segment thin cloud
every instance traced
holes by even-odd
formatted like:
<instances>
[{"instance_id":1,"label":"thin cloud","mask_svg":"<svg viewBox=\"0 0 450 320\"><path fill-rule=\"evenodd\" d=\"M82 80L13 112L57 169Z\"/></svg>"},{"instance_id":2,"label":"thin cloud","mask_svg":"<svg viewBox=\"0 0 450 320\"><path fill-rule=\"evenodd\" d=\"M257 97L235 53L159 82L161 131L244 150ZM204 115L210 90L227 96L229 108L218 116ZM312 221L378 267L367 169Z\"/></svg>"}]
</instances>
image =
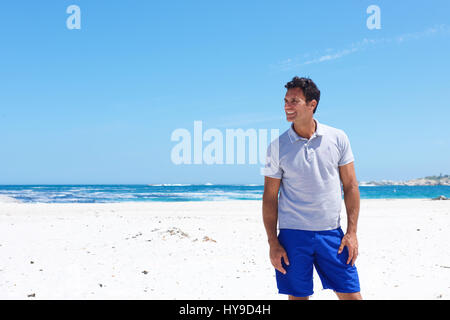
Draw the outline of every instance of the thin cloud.
<instances>
[{"instance_id":1,"label":"thin cloud","mask_svg":"<svg viewBox=\"0 0 450 320\"><path fill-rule=\"evenodd\" d=\"M309 54L304 54L302 58L289 58L280 62L275 66L282 71L286 71L297 67L320 63L339 59L348 55L367 49L367 48L377 46L383 44L395 43L400 44L406 42L406 41L417 40L438 34L450 34L450 27L444 24L443 25L428 28L425 30L419 32L403 34L395 37L372 39L365 38L361 41L354 43L350 47L343 49L327 49L325 53L312 58L307 59L305 58L313 55Z\"/></svg>"},{"instance_id":2,"label":"thin cloud","mask_svg":"<svg viewBox=\"0 0 450 320\"><path fill-rule=\"evenodd\" d=\"M333 54L329 54L318 57L320 58L314 58L316 59L309 60L303 63L305 65L317 63L338 59L345 56L355 52L359 50L359 48L355 47L354 47L350 49L345 49L337 52Z\"/></svg>"}]
</instances>

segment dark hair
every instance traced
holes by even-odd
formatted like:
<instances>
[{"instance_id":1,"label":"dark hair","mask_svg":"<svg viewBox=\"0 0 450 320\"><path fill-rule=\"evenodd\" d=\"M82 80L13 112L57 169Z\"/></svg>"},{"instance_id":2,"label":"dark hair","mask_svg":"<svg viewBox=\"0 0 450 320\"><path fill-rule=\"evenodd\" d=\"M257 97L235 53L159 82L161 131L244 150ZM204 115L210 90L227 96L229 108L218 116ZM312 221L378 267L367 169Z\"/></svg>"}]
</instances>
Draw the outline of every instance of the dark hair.
<instances>
[{"instance_id":1,"label":"dark hair","mask_svg":"<svg viewBox=\"0 0 450 320\"><path fill-rule=\"evenodd\" d=\"M311 79L302 77L300 78L296 76L284 86L286 89L297 88L301 88L306 99L306 102L309 102L316 99L317 103L316 107L313 112L314 114L316 110L320 99L320 91L316 85Z\"/></svg>"}]
</instances>

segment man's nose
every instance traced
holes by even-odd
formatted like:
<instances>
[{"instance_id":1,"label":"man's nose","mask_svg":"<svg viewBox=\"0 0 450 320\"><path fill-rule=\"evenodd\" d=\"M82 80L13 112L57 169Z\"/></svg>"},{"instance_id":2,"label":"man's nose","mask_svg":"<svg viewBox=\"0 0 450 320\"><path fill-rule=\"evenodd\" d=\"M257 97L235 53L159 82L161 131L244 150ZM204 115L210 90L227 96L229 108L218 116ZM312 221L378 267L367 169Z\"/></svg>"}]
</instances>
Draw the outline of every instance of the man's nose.
<instances>
[{"instance_id":1,"label":"man's nose","mask_svg":"<svg viewBox=\"0 0 450 320\"><path fill-rule=\"evenodd\" d=\"M285 103L284 109L287 110L292 110L295 108L288 103Z\"/></svg>"}]
</instances>

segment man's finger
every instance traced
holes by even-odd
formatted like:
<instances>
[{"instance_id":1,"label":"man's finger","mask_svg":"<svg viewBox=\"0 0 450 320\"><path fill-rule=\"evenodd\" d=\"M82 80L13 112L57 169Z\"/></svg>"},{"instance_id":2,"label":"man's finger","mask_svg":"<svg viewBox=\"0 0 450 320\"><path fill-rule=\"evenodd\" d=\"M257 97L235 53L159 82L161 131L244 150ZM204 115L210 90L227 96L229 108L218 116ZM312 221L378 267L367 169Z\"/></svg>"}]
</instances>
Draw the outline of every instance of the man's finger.
<instances>
[{"instance_id":1,"label":"man's finger","mask_svg":"<svg viewBox=\"0 0 450 320\"><path fill-rule=\"evenodd\" d=\"M338 254L342 253L344 246L345 246L343 241L342 241L340 246L338 250Z\"/></svg>"},{"instance_id":2,"label":"man's finger","mask_svg":"<svg viewBox=\"0 0 450 320\"><path fill-rule=\"evenodd\" d=\"M354 250L354 253L352 261L352 266L354 266L356 260L358 255L358 250L356 247Z\"/></svg>"},{"instance_id":3,"label":"man's finger","mask_svg":"<svg viewBox=\"0 0 450 320\"><path fill-rule=\"evenodd\" d=\"M271 260L272 264L275 269L284 274L286 273L286 272L282 266L281 261L281 257L277 258L271 258Z\"/></svg>"},{"instance_id":4,"label":"man's finger","mask_svg":"<svg viewBox=\"0 0 450 320\"><path fill-rule=\"evenodd\" d=\"M349 264L353 257L353 254L354 252L352 248L349 248L349 256L346 264Z\"/></svg>"},{"instance_id":5,"label":"man's finger","mask_svg":"<svg viewBox=\"0 0 450 320\"><path fill-rule=\"evenodd\" d=\"M283 254L283 257L285 264L289 265L290 264L288 258L287 254L285 251Z\"/></svg>"},{"instance_id":6,"label":"man's finger","mask_svg":"<svg viewBox=\"0 0 450 320\"><path fill-rule=\"evenodd\" d=\"M283 268L281 264L281 260L280 259L279 263L276 264L275 267L277 270L284 274L286 274L286 272L284 268Z\"/></svg>"}]
</instances>

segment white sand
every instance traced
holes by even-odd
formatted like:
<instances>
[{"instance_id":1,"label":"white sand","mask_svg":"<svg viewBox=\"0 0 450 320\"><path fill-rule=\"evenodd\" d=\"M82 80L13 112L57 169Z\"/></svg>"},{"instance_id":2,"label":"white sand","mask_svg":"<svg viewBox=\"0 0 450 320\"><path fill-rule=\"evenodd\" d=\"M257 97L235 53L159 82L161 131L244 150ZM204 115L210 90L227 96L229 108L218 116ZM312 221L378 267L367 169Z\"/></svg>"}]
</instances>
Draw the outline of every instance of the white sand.
<instances>
[{"instance_id":1,"label":"white sand","mask_svg":"<svg viewBox=\"0 0 450 320\"><path fill-rule=\"evenodd\" d=\"M81 204L44 204L0 203L0 299L287 299L277 293L273 269L268 258L268 247L262 222L260 201L218 201L211 202ZM357 261L363 297L367 299L450 299L450 201L412 200L362 200L358 234L361 253ZM312 299L336 299L333 291L321 289L320 281L315 273L315 293ZM342 223L345 232L345 208L343 202Z\"/></svg>"}]
</instances>

